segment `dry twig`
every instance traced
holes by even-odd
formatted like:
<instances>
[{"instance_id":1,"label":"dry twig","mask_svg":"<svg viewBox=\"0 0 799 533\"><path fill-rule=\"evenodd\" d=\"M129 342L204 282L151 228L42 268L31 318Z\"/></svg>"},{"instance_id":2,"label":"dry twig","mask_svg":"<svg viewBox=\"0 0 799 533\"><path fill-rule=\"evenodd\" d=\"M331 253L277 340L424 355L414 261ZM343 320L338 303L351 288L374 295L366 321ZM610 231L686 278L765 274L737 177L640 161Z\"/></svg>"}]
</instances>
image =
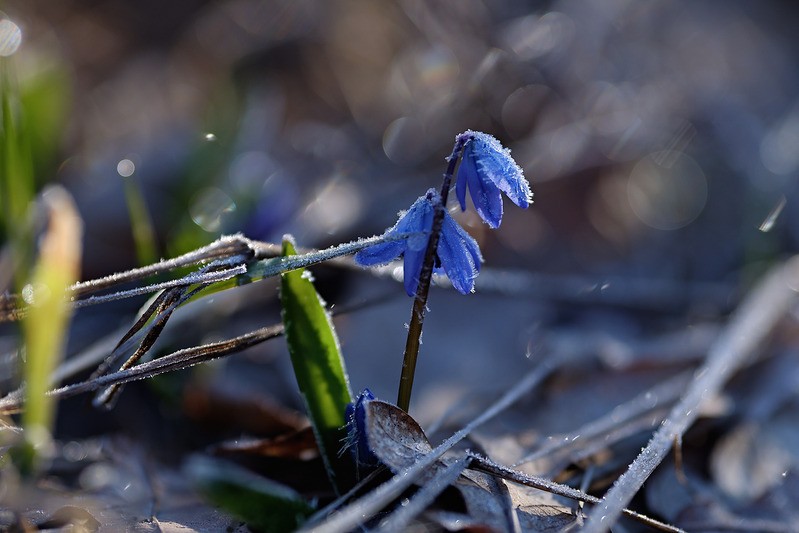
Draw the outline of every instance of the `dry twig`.
<instances>
[{"instance_id":1,"label":"dry twig","mask_svg":"<svg viewBox=\"0 0 799 533\"><path fill-rule=\"evenodd\" d=\"M702 403L716 395L727 380L738 370L748 362L751 355L767 338L776 325L795 305L799 283L799 255L772 270L764 279L745 299L733 315L728 325L711 348L704 364L694 373L694 378L682 398L674 407L645 448L605 495L600 503L588 517L584 530L588 533L600 533L606 531L612 526L643 484L671 449L675 438L681 437L696 419L701 410Z\"/></svg>"}]
</instances>

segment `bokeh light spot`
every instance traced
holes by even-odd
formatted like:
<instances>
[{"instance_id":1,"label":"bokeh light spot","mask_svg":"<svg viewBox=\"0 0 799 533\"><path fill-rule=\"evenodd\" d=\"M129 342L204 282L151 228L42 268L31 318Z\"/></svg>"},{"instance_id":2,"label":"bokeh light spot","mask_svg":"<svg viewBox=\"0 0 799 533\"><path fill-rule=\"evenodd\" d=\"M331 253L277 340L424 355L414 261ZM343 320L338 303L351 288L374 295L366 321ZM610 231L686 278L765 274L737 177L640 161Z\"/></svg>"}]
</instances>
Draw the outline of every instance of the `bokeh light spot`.
<instances>
[{"instance_id":1,"label":"bokeh light spot","mask_svg":"<svg viewBox=\"0 0 799 533\"><path fill-rule=\"evenodd\" d=\"M33 284L29 283L22 288L21 293L22 298L25 303L32 306L37 305L41 305L49 299L51 293L49 288L47 285L40 283Z\"/></svg>"},{"instance_id":2,"label":"bokeh light spot","mask_svg":"<svg viewBox=\"0 0 799 533\"><path fill-rule=\"evenodd\" d=\"M249 151L237 155L230 165L228 173L229 179L236 192L247 193L247 192L259 189L276 170L276 165L266 152L258 151Z\"/></svg>"},{"instance_id":3,"label":"bokeh light spot","mask_svg":"<svg viewBox=\"0 0 799 533\"><path fill-rule=\"evenodd\" d=\"M629 176L627 190L630 206L638 218L647 225L653 228L663 230L675 230L687 225L697 218L704 208L707 197L707 182L704 172L692 158L682 152L672 151L664 151L651 154L641 159L635 166Z\"/></svg>"},{"instance_id":4,"label":"bokeh light spot","mask_svg":"<svg viewBox=\"0 0 799 533\"><path fill-rule=\"evenodd\" d=\"M361 216L363 209L363 201L361 193L355 183L340 175L331 179L322 187L318 189L315 195L316 200L312 201L306 208L303 214L303 220L315 231L332 235L351 226Z\"/></svg>"},{"instance_id":5,"label":"bokeh light spot","mask_svg":"<svg viewBox=\"0 0 799 533\"><path fill-rule=\"evenodd\" d=\"M502 107L502 121L509 134L514 138L520 138L529 133L535 122L535 118L545 103L551 92L548 86L537 84L533 84L516 89L506 99Z\"/></svg>"},{"instance_id":6,"label":"bokeh light spot","mask_svg":"<svg viewBox=\"0 0 799 533\"><path fill-rule=\"evenodd\" d=\"M117 170L118 174L122 177L129 177L133 175L135 171L135 164L129 159L123 159L118 162L117 166Z\"/></svg>"},{"instance_id":7,"label":"bokeh light spot","mask_svg":"<svg viewBox=\"0 0 799 533\"><path fill-rule=\"evenodd\" d=\"M799 151L797 147L799 143L799 111L795 111L780 125L770 130L761 141L760 154L763 165L770 171L778 175L789 175L799 170Z\"/></svg>"},{"instance_id":8,"label":"bokeh light spot","mask_svg":"<svg viewBox=\"0 0 799 533\"><path fill-rule=\"evenodd\" d=\"M22 41L22 33L20 28L15 23L8 19L2 19L0 22L0 56L5 57L11 56L13 54L19 49Z\"/></svg>"},{"instance_id":9,"label":"bokeh light spot","mask_svg":"<svg viewBox=\"0 0 799 533\"><path fill-rule=\"evenodd\" d=\"M510 24L505 34L506 41L514 52L522 59L528 60L537 58L566 46L571 40L575 31L574 21L567 15L561 12L551 11L542 16L530 15L517 19Z\"/></svg>"},{"instance_id":10,"label":"bokeh light spot","mask_svg":"<svg viewBox=\"0 0 799 533\"><path fill-rule=\"evenodd\" d=\"M236 204L228 195L218 188L212 187L208 187L195 195L189 207L190 215L195 224L208 232L216 232L221 228L224 216L236 210Z\"/></svg>"},{"instance_id":11,"label":"bokeh light spot","mask_svg":"<svg viewBox=\"0 0 799 533\"><path fill-rule=\"evenodd\" d=\"M430 154L430 143L425 142L427 138L425 125L421 120L414 117L400 117L392 122L385 130L383 137L383 148L386 155L394 164L412 166L417 164Z\"/></svg>"}]
</instances>

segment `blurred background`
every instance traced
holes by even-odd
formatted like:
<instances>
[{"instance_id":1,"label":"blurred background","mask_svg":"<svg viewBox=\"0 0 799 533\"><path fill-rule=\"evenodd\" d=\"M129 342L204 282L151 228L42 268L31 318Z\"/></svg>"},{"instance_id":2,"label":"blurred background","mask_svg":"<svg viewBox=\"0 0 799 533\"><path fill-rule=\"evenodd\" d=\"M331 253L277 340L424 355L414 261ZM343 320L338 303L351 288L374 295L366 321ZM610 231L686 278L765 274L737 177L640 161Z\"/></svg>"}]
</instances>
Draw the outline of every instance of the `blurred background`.
<instances>
[{"instance_id":1,"label":"blurred background","mask_svg":"<svg viewBox=\"0 0 799 533\"><path fill-rule=\"evenodd\" d=\"M172 255L211 240L221 232L243 231L252 238L274 240L291 231L304 246L319 246L382 230L428 186L436 187L455 134L468 128L490 132L510 148L534 186L536 206L523 213L509 208L503 230L490 236L472 216L464 221L482 242L488 266L523 265L536 270L634 272L654 277L717 279L739 274L740 267L796 247L795 179L799 163L799 101L794 30L797 12L789 3L703 1L677 4L665 1L529 2L472 0L452 2L291 1L157 2L36 0L4 3L7 15L21 29L22 45L14 56L21 90L44 92L26 113L50 122L37 140L47 155L38 161L37 181L63 183L77 196L87 229L85 278L132 266L136 261L124 191L126 178L138 183L154 226L159 255Z\"/></svg>"},{"instance_id":2,"label":"blurred background","mask_svg":"<svg viewBox=\"0 0 799 533\"><path fill-rule=\"evenodd\" d=\"M469 128L490 133L507 145L532 184L535 204L525 211L507 203L503 228L490 234L472 211L454 213L481 244L487 267L586 280L563 299L618 279L674 283L676 288L709 282L744 289L766 266L798 248L799 92L797 9L792 3L704 0L690 2L461 0L377 2L370 0L239 0L219 1L28 0L4 2L0 50L10 58L30 129L37 187L60 182L74 195L85 224L83 280L185 252L232 231L273 243L291 232L301 246L321 247L381 232L428 187L437 187L456 134ZM446 407L448 394L493 390L513 381L543 345L540 332L554 324L634 336L650 327L615 309L550 305L527 292L513 299L480 288L474 297L434 292L418 376L418 416L431 419ZM337 322L355 390L369 385L377 395L393 400L410 303L398 285L360 273L321 269L318 286L330 304L358 303L376 294L397 293L389 302L342 318ZM279 318L275 309L269 317L246 312L212 328L189 324L180 329L183 343L241 332ZM276 343L241 358L282 367L268 387L252 382L252 389L280 397L296 395L282 347ZM118 317L102 310L77 321L72 350L79 350L106 324L128 324L136 306L123 306ZM684 326L703 301L689 301L671 320ZM248 299L274 307L274 289L254 288ZM244 372L229 376L239 387L255 378ZM643 305L647 314L659 311L657 298Z\"/></svg>"}]
</instances>

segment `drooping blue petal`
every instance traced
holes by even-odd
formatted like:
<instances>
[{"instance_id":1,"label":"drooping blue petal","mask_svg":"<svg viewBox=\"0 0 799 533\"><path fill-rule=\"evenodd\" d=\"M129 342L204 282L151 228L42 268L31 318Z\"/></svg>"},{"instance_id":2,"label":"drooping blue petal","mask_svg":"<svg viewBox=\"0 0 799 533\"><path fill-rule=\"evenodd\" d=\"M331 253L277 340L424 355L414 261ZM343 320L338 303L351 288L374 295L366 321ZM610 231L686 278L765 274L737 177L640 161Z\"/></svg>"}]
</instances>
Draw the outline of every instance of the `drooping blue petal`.
<instances>
[{"instance_id":1,"label":"drooping blue petal","mask_svg":"<svg viewBox=\"0 0 799 533\"><path fill-rule=\"evenodd\" d=\"M362 266L370 266L388 263L400 255L403 251L405 244L403 241L391 241L370 246L356 253L354 258L357 263Z\"/></svg>"},{"instance_id":2,"label":"drooping blue petal","mask_svg":"<svg viewBox=\"0 0 799 533\"><path fill-rule=\"evenodd\" d=\"M475 162L476 158L471 150L464 156L473 163L467 166L466 171L466 175L468 186L475 208L482 219L492 228L497 228L501 222L503 211L503 204L500 190L489 180L484 179L479 170L479 165Z\"/></svg>"},{"instance_id":3,"label":"drooping blue petal","mask_svg":"<svg viewBox=\"0 0 799 533\"><path fill-rule=\"evenodd\" d=\"M431 189L426 196L419 198L413 205L411 209L414 213L413 222L413 231L420 233L408 239L404 255L403 269L404 285L406 292L410 297L415 295L429 239L429 233L432 228L433 219L435 210L430 200L431 196L437 197L437 193Z\"/></svg>"},{"instance_id":4,"label":"drooping blue petal","mask_svg":"<svg viewBox=\"0 0 799 533\"><path fill-rule=\"evenodd\" d=\"M479 273L483 259L479 246L476 240L470 235L455 221L450 216L450 219L453 223L455 230L456 230L464 248L469 254L475 269L475 276Z\"/></svg>"},{"instance_id":5,"label":"drooping blue petal","mask_svg":"<svg viewBox=\"0 0 799 533\"><path fill-rule=\"evenodd\" d=\"M517 205L524 208L529 207L532 197L528 181L524 178L522 170L511 156L509 149L503 147L497 139L485 133L475 132L472 144L479 172L485 176Z\"/></svg>"},{"instance_id":6,"label":"drooping blue petal","mask_svg":"<svg viewBox=\"0 0 799 533\"><path fill-rule=\"evenodd\" d=\"M498 140L492 136L484 133L470 130L459 135L457 139L465 143L456 183L456 191L462 210L465 210L465 191L467 185L474 204L481 218L493 228L499 227L502 216L502 203L500 191L505 193L516 205L524 208L528 207L532 199L532 193L521 169L512 158L508 149L504 148Z\"/></svg>"},{"instance_id":7,"label":"drooping blue petal","mask_svg":"<svg viewBox=\"0 0 799 533\"><path fill-rule=\"evenodd\" d=\"M429 240L436 208L441 201L440 195L431 188L425 195L416 200L409 210L401 214L397 223L386 231L385 235L410 235L407 239L378 244L365 249L357 253L355 258L358 263L364 266L386 263L403 254L404 287L409 296L415 296ZM433 268L435 273L446 273L458 291L465 294L472 291L474 284L474 278L479 270L482 259L477 243L445 211L441 234L437 251L437 255L440 265Z\"/></svg>"},{"instance_id":8,"label":"drooping blue petal","mask_svg":"<svg viewBox=\"0 0 799 533\"><path fill-rule=\"evenodd\" d=\"M408 221L407 226L404 231L414 234L407 239L406 244L407 250L416 251L422 251L426 250L429 239L429 234L432 228L432 224L434 213L433 201L438 198L438 193L433 189L429 189L425 195L416 200L409 210L406 216Z\"/></svg>"},{"instance_id":9,"label":"drooping blue petal","mask_svg":"<svg viewBox=\"0 0 799 533\"><path fill-rule=\"evenodd\" d=\"M374 245L357 252L354 257L355 261L362 266L369 266L388 263L398 257L405 249L408 241L414 240L416 243L419 239L423 239L426 247L427 235L414 235L405 240L397 240ZM417 220L423 207L423 197L415 202L408 211L401 212L397 223L386 231L384 235L395 235L408 234L421 230Z\"/></svg>"},{"instance_id":10,"label":"drooping blue petal","mask_svg":"<svg viewBox=\"0 0 799 533\"><path fill-rule=\"evenodd\" d=\"M479 271L482 259L477 242L447 213L445 216L440 239L437 251L442 265L454 288L463 294L467 294L473 291L475 278Z\"/></svg>"}]
</instances>

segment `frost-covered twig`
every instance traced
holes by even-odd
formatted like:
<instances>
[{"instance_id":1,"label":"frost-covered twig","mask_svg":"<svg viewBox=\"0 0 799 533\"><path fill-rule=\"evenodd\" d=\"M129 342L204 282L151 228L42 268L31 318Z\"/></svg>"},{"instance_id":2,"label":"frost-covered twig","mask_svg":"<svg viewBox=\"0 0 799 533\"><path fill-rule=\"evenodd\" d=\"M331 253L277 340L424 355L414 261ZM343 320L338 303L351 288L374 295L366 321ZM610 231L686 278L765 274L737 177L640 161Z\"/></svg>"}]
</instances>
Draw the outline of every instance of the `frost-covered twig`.
<instances>
[{"instance_id":1,"label":"frost-covered twig","mask_svg":"<svg viewBox=\"0 0 799 533\"><path fill-rule=\"evenodd\" d=\"M282 335L283 329L282 323L274 326L265 327L231 339L180 350L160 358L137 365L129 369L103 375L93 379L59 388L48 392L50 396L62 399L112 386L119 385L156 376L171 371L185 369L200 363L209 361L235 353L275 337ZM18 412L23 404L21 394L11 394L0 400L0 414Z\"/></svg>"},{"instance_id":2,"label":"frost-covered twig","mask_svg":"<svg viewBox=\"0 0 799 533\"><path fill-rule=\"evenodd\" d=\"M162 290L178 287L196 284L208 284L216 282L228 280L240 275L247 273L247 267L243 264L239 264L227 269L192 273L180 278L160 283L152 284L128 290L118 291L107 295L93 296L83 299L74 301L74 307L79 308L90 306L152 293Z\"/></svg>"},{"instance_id":3,"label":"frost-covered twig","mask_svg":"<svg viewBox=\"0 0 799 533\"><path fill-rule=\"evenodd\" d=\"M533 476L505 467L474 453L468 454L472 460L469 464L469 468L482 471L516 483L541 490L578 501L582 501L595 505L600 503L600 499L577 489L537 476ZM681 533L682 529L669 525L623 507L621 513L639 522L658 530L674 533Z\"/></svg>"},{"instance_id":4,"label":"frost-covered twig","mask_svg":"<svg viewBox=\"0 0 799 533\"><path fill-rule=\"evenodd\" d=\"M177 308L198 293L204 287L200 286L191 290L186 287L179 287L171 289L165 292L160 302L151 306L151 311L152 320L148 322L147 315L141 317L130 331L123 337L118 346L104 364L93 373L91 378L95 378L105 374L126 351L125 345L136 336L142 337L138 347L117 370L121 371L129 369L135 365L153 346L161 334L167 322ZM122 384L115 384L98 393L93 401L93 405L111 408L115 402L121 390Z\"/></svg>"},{"instance_id":5,"label":"frost-covered twig","mask_svg":"<svg viewBox=\"0 0 799 533\"><path fill-rule=\"evenodd\" d=\"M647 429L661 420L652 416L653 411L663 411L676 400L690 378L690 372L683 372L644 391L628 401L615 407L607 414L590 422L568 434L546 439L543 444L515 463L514 467L548 457L573 453L579 448L581 457L590 452L597 446L604 448L634 432L642 430L639 424L635 424L635 420L646 419ZM592 445L592 440L597 442ZM568 455L573 459L573 455Z\"/></svg>"},{"instance_id":6,"label":"frost-covered twig","mask_svg":"<svg viewBox=\"0 0 799 533\"><path fill-rule=\"evenodd\" d=\"M255 244L240 234L235 234L221 237L212 243L177 257L142 267L133 269L92 280L74 284L71 288L74 297L98 292L120 284L141 279L179 268L195 265L206 261L238 255L253 257Z\"/></svg>"},{"instance_id":7,"label":"frost-covered twig","mask_svg":"<svg viewBox=\"0 0 799 533\"><path fill-rule=\"evenodd\" d=\"M698 416L702 403L716 395L732 374L748 362L749 357L768 336L777 323L789 312L796 302L799 285L799 255L769 272L765 278L747 297L733 315L728 325L711 348L703 365L695 372L694 379L679 402L673 407L669 415L644 449L605 495L600 503L589 515L583 531L590 533L606 532L615 522L646 480L669 452L676 438L681 437Z\"/></svg>"},{"instance_id":8,"label":"frost-covered twig","mask_svg":"<svg viewBox=\"0 0 799 533\"><path fill-rule=\"evenodd\" d=\"M55 386L66 378L95 365L104 358L106 359L88 380L52 390L47 393L60 399L155 376L171 371L181 370L203 362L230 355L265 341L282 335L282 324L261 328L231 339L183 349L157 359L115 372L110 371L121 358L150 333L162 317L169 315L186 299L191 298L193 293L189 292L172 299L165 293L154 299L138 321L128 330L122 330L117 337L113 334L104 338L99 345L90 347L88 351L73 360L69 358L52 376L51 383ZM24 388L20 387L0 399L0 414L17 412L24 407ZM339 306L330 312L333 316L349 313L382 300L383 296L353 305ZM177 316L176 320L182 323L190 322L197 317L189 307L189 312ZM114 348L112 343L114 338L121 338ZM110 349L112 355L106 355ZM168 299L169 303L162 305Z\"/></svg>"},{"instance_id":9,"label":"frost-covered twig","mask_svg":"<svg viewBox=\"0 0 799 533\"><path fill-rule=\"evenodd\" d=\"M67 294L75 308L105 303L116 300L152 293L169 288L201 283L208 284L236 278L238 284L244 284L345 256L376 244L408 239L416 234L410 233L403 234L382 235L341 244L322 250L312 250L304 254L288 257L271 257L276 250L273 244L248 240L241 235L224 236L211 244L173 259L162 261L151 265L72 285ZM97 296L89 296L122 284L183 267L203 265L214 260L213 265L229 265L228 269L205 268L178 279ZM0 295L0 322L21 320L26 314L25 302L18 294Z\"/></svg>"},{"instance_id":10,"label":"frost-covered twig","mask_svg":"<svg viewBox=\"0 0 799 533\"><path fill-rule=\"evenodd\" d=\"M406 530L409 523L429 506L435 499L440 494L453 483L469 465L471 458L467 456L463 456L450 464L431 479L404 505L398 509L380 523L375 531L386 533Z\"/></svg>"}]
</instances>

